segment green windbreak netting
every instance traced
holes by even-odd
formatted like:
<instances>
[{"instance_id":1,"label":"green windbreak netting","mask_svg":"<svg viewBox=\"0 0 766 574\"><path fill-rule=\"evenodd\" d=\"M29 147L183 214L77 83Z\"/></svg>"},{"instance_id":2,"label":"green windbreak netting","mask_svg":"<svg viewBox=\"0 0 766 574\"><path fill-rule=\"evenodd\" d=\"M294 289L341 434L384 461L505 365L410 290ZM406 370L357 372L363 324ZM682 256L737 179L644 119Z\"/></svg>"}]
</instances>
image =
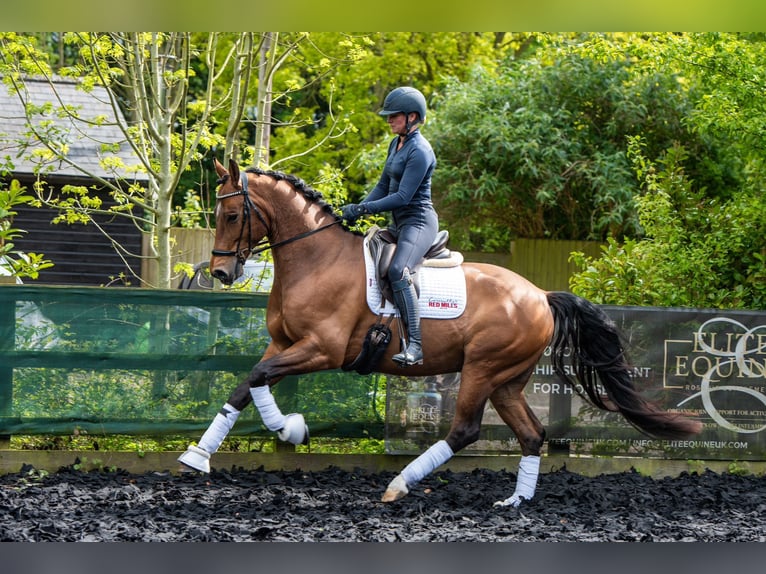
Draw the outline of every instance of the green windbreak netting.
<instances>
[{"instance_id":1,"label":"green windbreak netting","mask_svg":"<svg viewBox=\"0 0 766 574\"><path fill-rule=\"evenodd\" d=\"M123 288L77 288L17 285L0 285L0 434L70 434L74 432L117 434L196 434L203 431L244 376L261 357L270 339L265 324L266 295L234 291L155 290ZM274 395L284 412L303 412L315 436L383 436L380 379L336 371L286 378L275 387ZM254 408L244 410L232 434L267 434Z\"/></svg>"},{"instance_id":2,"label":"green windbreak netting","mask_svg":"<svg viewBox=\"0 0 766 574\"><path fill-rule=\"evenodd\" d=\"M123 288L84 288L0 285L0 435L43 434L102 434L187 435L198 438L238 384L261 357L270 339L265 326L266 295L234 291L151 290ZM637 432L620 415L594 409L555 376L546 350L525 390L526 401L547 430L547 447L581 455L618 455L702 459L762 460L766 453L766 314L762 311L604 307L605 311L627 337L634 368L630 374L641 393L667 410L702 420L704 432L688 440L655 440ZM387 453L415 454L446 435L454 416L461 375L455 373L423 378L375 375L367 377L339 370L285 378L273 390L281 411L304 413L312 436L385 438ZM462 453L471 454L519 452L519 443L488 402L484 415L481 439ZM240 417L231 434L270 436L254 408L247 408Z\"/></svg>"}]
</instances>

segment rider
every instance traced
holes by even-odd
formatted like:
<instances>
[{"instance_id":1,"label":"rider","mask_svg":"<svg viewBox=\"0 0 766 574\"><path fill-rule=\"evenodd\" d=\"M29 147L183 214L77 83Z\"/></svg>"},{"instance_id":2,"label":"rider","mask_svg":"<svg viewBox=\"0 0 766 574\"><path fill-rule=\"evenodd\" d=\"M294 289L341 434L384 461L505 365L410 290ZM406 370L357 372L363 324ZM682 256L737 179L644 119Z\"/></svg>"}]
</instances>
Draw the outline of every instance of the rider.
<instances>
[{"instance_id":1,"label":"rider","mask_svg":"<svg viewBox=\"0 0 766 574\"><path fill-rule=\"evenodd\" d=\"M359 204L347 204L342 209L342 218L352 223L361 215L391 211L393 223L391 230L397 238L397 248L388 271L388 277L392 287L395 301L408 332L408 344L403 351L393 356L393 360L403 366L423 363L418 296L411 277L411 270L421 262L437 235L439 222L431 200L431 176L437 162L432 147L419 131L426 118L426 102L422 92L412 87L397 87L386 96L380 115L385 117L392 132L396 136L389 145L387 157L379 182Z\"/></svg>"}]
</instances>

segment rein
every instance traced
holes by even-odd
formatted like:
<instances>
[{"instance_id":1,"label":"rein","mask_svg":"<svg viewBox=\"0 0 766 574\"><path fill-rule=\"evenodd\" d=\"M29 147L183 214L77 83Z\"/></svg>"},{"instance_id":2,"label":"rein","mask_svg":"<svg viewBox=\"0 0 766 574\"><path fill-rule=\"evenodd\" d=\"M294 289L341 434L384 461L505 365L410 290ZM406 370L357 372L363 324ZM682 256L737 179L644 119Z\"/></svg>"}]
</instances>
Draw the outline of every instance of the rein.
<instances>
[{"instance_id":1,"label":"rein","mask_svg":"<svg viewBox=\"0 0 766 574\"><path fill-rule=\"evenodd\" d=\"M241 195L246 196L243 205L244 215L236 250L212 250L212 256L237 257L243 264L246 258L242 255L246 251L250 251L250 256L303 239L340 223L340 219L316 229L310 230L273 244L268 243L267 237L253 247L250 235L250 210L252 209L268 233L269 228L263 216L258 208L252 201L249 195L247 173L242 171L240 177L241 189L234 192L216 196L216 200L219 200ZM248 230L248 247L239 249L246 226Z\"/></svg>"}]
</instances>

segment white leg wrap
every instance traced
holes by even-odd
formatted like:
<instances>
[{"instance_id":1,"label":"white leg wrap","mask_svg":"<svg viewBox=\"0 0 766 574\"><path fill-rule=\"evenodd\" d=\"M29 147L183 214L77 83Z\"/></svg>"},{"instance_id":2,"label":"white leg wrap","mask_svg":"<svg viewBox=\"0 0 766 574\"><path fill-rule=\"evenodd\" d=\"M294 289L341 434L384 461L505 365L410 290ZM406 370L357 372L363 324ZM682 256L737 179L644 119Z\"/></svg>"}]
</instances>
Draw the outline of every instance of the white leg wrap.
<instances>
[{"instance_id":1,"label":"white leg wrap","mask_svg":"<svg viewBox=\"0 0 766 574\"><path fill-rule=\"evenodd\" d=\"M495 506L510 506L517 507L521 504L522 500L531 500L535 493L538 479L540 463L540 456L522 456L519 465L516 487L512 496L502 501L495 502Z\"/></svg>"},{"instance_id":2,"label":"white leg wrap","mask_svg":"<svg viewBox=\"0 0 766 574\"><path fill-rule=\"evenodd\" d=\"M261 385L263 386L254 387L250 389L254 404L258 410L265 426L272 431L278 431L284 428L286 423L286 418L280 410L275 401L268 385Z\"/></svg>"},{"instance_id":3,"label":"white leg wrap","mask_svg":"<svg viewBox=\"0 0 766 574\"><path fill-rule=\"evenodd\" d=\"M198 447L211 454L216 452L227 435L235 423L241 411L239 411L227 403L215 417L210 425L198 442Z\"/></svg>"},{"instance_id":4,"label":"white leg wrap","mask_svg":"<svg viewBox=\"0 0 766 574\"><path fill-rule=\"evenodd\" d=\"M451 458L454 454L451 448L445 440L441 440L433 445L404 468L400 475L404 480L408 486L414 485L439 466L443 464Z\"/></svg>"},{"instance_id":5,"label":"white leg wrap","mask_svg":"<svg viewBox=\"0 0 766 574\"><path fill-rule=\"evenodd\" d=\"M285 423L284 428L277 433L278 438L285 442L289 442L296 445L303 444L308 444L309 439L308 428L302 414L293 413L285 416Z\"/></svg>"}]
</instances>

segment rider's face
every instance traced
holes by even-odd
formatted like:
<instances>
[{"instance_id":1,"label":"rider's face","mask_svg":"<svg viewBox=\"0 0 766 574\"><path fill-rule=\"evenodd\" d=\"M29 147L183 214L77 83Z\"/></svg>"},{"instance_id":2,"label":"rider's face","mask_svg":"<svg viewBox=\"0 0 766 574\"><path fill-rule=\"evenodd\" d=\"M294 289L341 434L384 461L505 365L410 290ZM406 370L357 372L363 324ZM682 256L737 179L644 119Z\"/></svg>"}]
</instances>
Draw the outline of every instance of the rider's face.
<instances>
[{"instance_id":1,"label":"rider's face","mask_svg":"<svg viewBox=\"0 0 766 574\"><path fill-rule=\"evenodd\" d=\"M387 116L387 121L390 128L393 134L402 135L406 135L407 131L406 120L406 115L403 113L395 113Z\"/></svg>"}]
</instances>

